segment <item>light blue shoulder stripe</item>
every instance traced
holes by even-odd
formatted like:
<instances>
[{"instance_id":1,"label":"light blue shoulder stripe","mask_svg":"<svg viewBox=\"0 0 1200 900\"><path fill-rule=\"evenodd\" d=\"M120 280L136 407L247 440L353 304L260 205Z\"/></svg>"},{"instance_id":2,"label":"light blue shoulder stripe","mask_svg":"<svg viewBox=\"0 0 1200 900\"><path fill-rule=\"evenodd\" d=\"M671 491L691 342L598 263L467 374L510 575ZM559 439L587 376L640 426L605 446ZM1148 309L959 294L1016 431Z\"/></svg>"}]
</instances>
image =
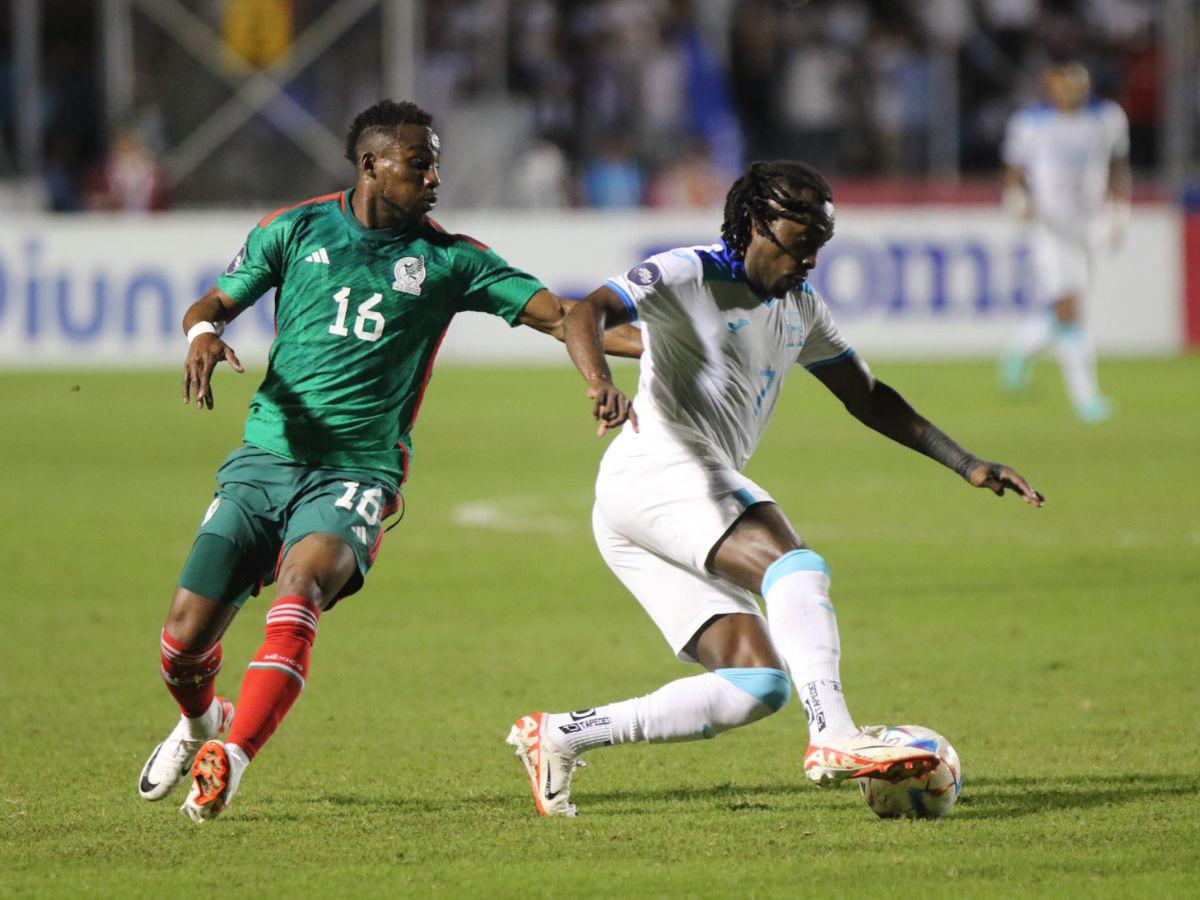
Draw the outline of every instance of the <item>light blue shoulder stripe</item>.
<instances>
[{"instance_id":1,"label":"light blue shoulder stripe","mask_svg":"<svg viewBox=\"0 0 1200 900\"><path fill-rule=\"evenodd\" d=\"M786 704L791 694L791 680L785 672L774 668L757 667L753 668L732 668L716 669L714 673L753 697L773 711L777 711Z\"/></svg>"},{"instance_id":2,"label":"light blue shoulder stripe","mask_svg":"<svg viewBox=\"0 0 1200 900\"><path fill-rule=\"evenodd\" d=\"M618 296L630 314L630 322L636 321L637 317L637 310L636 305L632 298L624 288L616 281L610 278L605 280L604 284L613 290Z\"/></svg>"},{"instance_id":3,"label":"light blue shoulder stripe","mask_svg":"<svg viewBox=\"0 0 1200 900\"><path fill-rule=\"evenodd\" d=\"M740 503L747 508L760 502L750 490L745 488L740 488L734 492L733 497Z\"/></svg>"},{"instance_id":4,"label":"light blue shoulder stripe","mask_svg":"<svg viewBox=\"0 0 1200 900\"><path fill-rule=\"evenodd\" d=\"M781 556L767 568L762 583L761 594L765 597L772 586L779 578L797 571L818 571L830 576L830 571L824 559L814 551L806 548L791 551Z\"/></svg>"},{"instance_id":5,"label":"light blue shoulder stripe","mask_svg":"<svg viewBox=\"0 0 1200 900\"><path fill-rule=\"evenodd\" d=\"M689 268L696 274L693 276L702 281L704 276L704 268L703 263L695 247L688 248L675 248L670 251L671 255L684 260L689 264Z\"/></svg>"},{"instance_id":6,"label":"light blue shoulder stripe","mask_svg":"<svg viewBox=\"0 0 1200 900\"><path fill-rule=\"evenodd\" d=\"M853 348L849 348L837 356L807 364L803 367L808 371L811 371L848 360L856 355Z\"/></svg>"}]
</instances>

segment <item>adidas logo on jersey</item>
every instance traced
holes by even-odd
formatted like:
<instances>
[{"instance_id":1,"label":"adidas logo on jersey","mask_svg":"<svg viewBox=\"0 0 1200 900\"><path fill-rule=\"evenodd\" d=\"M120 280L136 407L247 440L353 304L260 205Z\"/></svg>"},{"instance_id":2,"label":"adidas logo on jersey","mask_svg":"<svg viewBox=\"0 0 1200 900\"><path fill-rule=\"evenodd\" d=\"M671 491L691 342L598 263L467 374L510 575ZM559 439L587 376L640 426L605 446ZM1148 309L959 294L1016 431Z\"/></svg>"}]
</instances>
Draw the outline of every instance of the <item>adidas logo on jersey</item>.
<instances>
[{"instance_id":1,"label":"adidas logo on jersey","mask_svg":"<svg viewBox=\"0 0 1200 900\"><path fill-rule=\"evenodd\" d=\"M351 530L358 539L364 544L369 544L366 528L360 525L356 525L351 527Z\"/></svg>"},{"instance_id":2,"label":"adidas logo on jersey","mask_svg":"<svg viewBox=\"0 0 1200 900\"><path fill-rule=\"evenodd\" d=\"M305 257L305 261L330 265L330 260L325 248L323 247Z\"/></svg>"}]
</instances>

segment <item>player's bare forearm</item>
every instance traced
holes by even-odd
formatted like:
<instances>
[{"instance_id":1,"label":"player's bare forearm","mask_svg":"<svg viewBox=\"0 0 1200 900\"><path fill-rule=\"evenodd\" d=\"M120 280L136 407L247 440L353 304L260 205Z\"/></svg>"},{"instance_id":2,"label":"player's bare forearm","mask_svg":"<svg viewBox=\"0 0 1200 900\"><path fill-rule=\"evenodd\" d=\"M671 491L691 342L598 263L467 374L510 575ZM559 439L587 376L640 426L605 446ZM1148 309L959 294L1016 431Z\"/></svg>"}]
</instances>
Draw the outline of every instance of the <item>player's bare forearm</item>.
<instances>
[{"instance_id":1,"label":"player's bare forearm","mask_svg":"<svg viewBox=\"0 0 1200 900\"><path fill-rule=\"evenodd\" d=\"M1116 250L1122 248L1132 215L1132 176L1128 157L1114 158L1110 164L1108 191L1110 206L1109 236L1111 249Z\"/></svg>"},{"instance_id":2,"label":"player's bare forearm","mask_svg":"<svg viewBox=\"0 0 1200 900\"><path fill-rule=\"evenodd\" d=\"M630 358L640 358L644 349L640 330L632 324L619 324L608 322L602 333L603 353L607 356ZM566 316L579 301L561 297L564 310L564 326ZM565 328L560 328L556 336L565 343Z\"/></svg>"},{"instance_id":3,"label":"player's bare forearm","mask_svg":"<svg viewBox=\"0 0 1200 900\"><path fill-rule=\"evenodd\" d=\"M215 366L224 360L238 373L245 371L232 348L222 341L219 332L242 311L227 294L214 287L188 308L181 324L186 335L195 327L203 323L211 323L213 327L204 333L199 333L190 341L184 365L183 388L183 404L189 404L194 394L196 407L211 409L214 403L211 386L211 376Z\"/></svg>"},{"instance_id":4,"label":"player's bare forearm","mask_svg":"<svg viewBox=\"0 0 1200 900\"><path fill-rule=\"evenodd\" d=\"M182 322L182 327L185 334L195 325L203 321L226 324L238 316L241 310L228 295L213 286L203 297L191 305L185 313Z\"/></svg>"},{"instance_id":5,"label":"player's bare forearm","mask_svg":"<svg viewBox=\"0 0 1200 900\"><path fill-rule=\"evenodd\" d=\"M565 322L568 314L578 301L556 295L544 290L534 295L523 310L518 320L522 324L549 335L565 343ZM641 357L643 347L638 329L630 325L616 325L603 332L602 339L603 352L608 355L635 358Z\"/></svg>"},{"instance_id":6,"label":"player's bare forearm","mask_svg":"<svg viewBox=\"0 0 1200 900\"><path fill-rule=\"evenodd\" d=\"M623 324L610 327L604 331L603 344L606 355L611 356L637 359L641 357L644 350L641 332L636 326L629 324Z\"/></svg>"},{"instance_id":7,"label":"player's bare forearm","mask_svg":"<svg viewBox=\"0 0 1200 900\"><path fill-rule=\"evenodd\" d=\"M932 459L953 470L974 486L987 488L1001 496L1007 488L1016 492L1026 501L1040 507L1045 499L1030 487L1023 477L1009 467L982 459L969 452L916 411L896 390L875 378L863 361L855 356L845 361L816 369L814 373L843 403L848 411L864 424L883 435Z\"/></svg>"},{"instance_id":8,"label":"player's bare forearm","mask_svg":"<svg viewBox=\"0 0 1200 900\"><path fill-rule=\"evenodd\" d=\"M895 390L872 375L862 366L867 379L851 376L847 381L855 385L839 395L849 412L862 423L898 443L929 456L965 476L965 466L973 457L921 415Z\"/></svg>"},{"instance_id":9,"label":"player's bare forearm","mask_svg":"<svg viewBox=\"0 0 1200 900\"><path fill-rule=\"evenodd\" d=\"M1018 187L1023 189L1027 189L1027 183L1024 169L1020 166L1009 165L1004 167L1004 178L1005 184Z\"/></svg>"},{"instance_id":10,"label":"player's bare forearm","mask_svg":"<svg viewBox=\"0 0 1200 900\"><path fill-rule=\"evenodd\" d=\"M882 381L875 380L864 402L847 408L859 421L883 435L909 448L920 451L930 435L931 424L916 412L899 393Z\"/></svg>"},{"instance_id":11,"label":"player's bare forearm","mask_svg":"<svg viewBox=\"0 0 1200 900\"><path fill-rule=\"evenodd\" d=\"M1129 204L1132 199L1132 175L1129 157L1119 157L1113 159L1110 164L1109 179L1109 195L1112 202L1119 204Z\"/></svg>"},{"instance_id":12,"label":"player's bare forearm","mask_svg":"<svg viewBox=\"0 0 1200 900\"><path fill-rule=\"evenodd\" d=\"M1006 166L1004 173L1004 186L1002 198L1002 204L1006 211L1015 217L1022 220L1030 220L1032 211L1024 170L1016 166Z\"/></svg>"},{"instance_id":13,"label":"player's bare forearm","mask_svg":"<svg viewBox=\"0 0 1200 900\"><path fill-rule=\"evenodd\" d=\"M608 312L602 298L596 298L600 291L596 291L571 307L566 316L563 329L565 342L569 355L578 370L588 384L599 382L612 383L611 371L605 358L604 341Z\"/></svg>"},{"instance_id":14,"label":"player's bare forearm","mask_svg":"<svg viewBox=\"0 0 1200 900\"><path fill-rule=\"evenodd\" d=\"M986 487L1001 497L1007 488L1019 494L1023 500L1035 506L1041 506L1045 500L1017 472L1004 465L975 456L914 410L898 392L883 382L875 380L867 407L853 413L865 424L882 434L950 468L975 487Z\"/></svg>"},{"instance_id":15,"label":"player's bare forearm","mask_svg":"<svg viewBox=\"0 0 1200 900\"><path fill-rule=\"evenodd\" d=\"M617 427L629 420L636 431L637 425L636 415L627 397L613 385L611 371L605 357L605 340L607 328L626 324L627 313L623 305L610 289L601 287L572 307L568 313L564 325L565 341L569 355L588 386L588 393L593 405L593 416L599 423L597 434L602 437L608 430ZM640 335L638 345L640 355Z\"/></svg>"}]
</instances>

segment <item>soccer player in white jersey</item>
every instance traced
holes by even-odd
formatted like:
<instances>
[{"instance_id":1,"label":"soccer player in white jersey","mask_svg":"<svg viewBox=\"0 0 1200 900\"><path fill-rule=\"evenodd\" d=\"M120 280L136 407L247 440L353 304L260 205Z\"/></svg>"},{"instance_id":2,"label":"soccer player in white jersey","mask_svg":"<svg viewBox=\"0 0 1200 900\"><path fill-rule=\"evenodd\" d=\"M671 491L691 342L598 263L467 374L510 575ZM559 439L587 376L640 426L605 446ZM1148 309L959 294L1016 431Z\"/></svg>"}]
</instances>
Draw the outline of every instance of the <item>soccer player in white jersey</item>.
<instances>
[{"instance_id":1,"label":"soccer player in white jersey","mask_svg":"<svg viewBox=\"0 0 1200 900\"><path fill-rule=\"evenodd\" d=\"M1111 416L1111 405L1098 389L1095 350L1081 309L1092 281L1096 253L1103 249L1119 250L1129 216L1131 188L1128 123L1122 108L1110 100L1090 99L1090 78L1084 65L1073 62L1050 67L1043 82L1048 102L1016 112L1009 121L1003 148L1006 181L1005 206L1029 223L1036 292L1035 311L1009 338L1002 357L1001 378L1006 389L1016 392L1026 387L1031 356L1048 347L1054 347L1073 408L1084 422L1099 422Z\"/></svg>"},{"instance_id":2,"label":"soccer player in white jersey","mask_svg":"<svg viewBox=\"0 0 1200 900\"><path fill-rule=\"evenodd\" d=\"M887 746L855 725L846 707L839 676L839 635L830 595L830 571L821 556L805 545L784 513L767 492L742 474L776 405L784 379L796 362L811 371L865 425L948 466L972 484L1002 494L1009 488L1037 507L1043 500L1014 469L972 456L916 412L892 389L876 379L839 333L823 300L805 283L820 248L833 235L834 213L830 191L818 172L801 162L753 163L728 191L720 244L661 252L599 288L567 314L564 336L573 360L586 380L600 434L626 423L601 462L593 519L596 541L608 565L648 612L680 660L699 663L708 671L670 682L645 696L569 713L534 712L517 719L508 738L526 767L539 814L574 816L569 787L581 753L607 744L703 739L762 718L784 706L794 683L809 720L810 742L802 763L807 776L818 784L860 777L903 778L926 771L937 763L927 750ZM628 322L641 322L643 339L639 387L633 404L615 387L601 349L604 330ZM765 598L765 620L753 594Z\"/></svg>"}]
</instances>

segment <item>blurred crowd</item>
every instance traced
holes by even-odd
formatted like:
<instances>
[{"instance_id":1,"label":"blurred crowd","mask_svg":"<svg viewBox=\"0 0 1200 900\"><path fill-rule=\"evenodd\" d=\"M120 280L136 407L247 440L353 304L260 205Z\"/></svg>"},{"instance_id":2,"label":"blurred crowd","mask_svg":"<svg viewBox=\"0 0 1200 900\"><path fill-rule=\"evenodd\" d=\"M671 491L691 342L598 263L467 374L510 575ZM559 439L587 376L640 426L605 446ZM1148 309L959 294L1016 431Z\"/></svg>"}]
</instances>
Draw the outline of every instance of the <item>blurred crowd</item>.
<instances>
[{"instance_id":1,"label":"blurred crowd","mask_svg":"<svg viewBox=\"0 0 1200 900\"><path fill-rule=\"evenodd\" d=\"M833 175L901 177L993 174L1004 123L1011 110L1036 96L1036 73L1049 59L1078 58L1090 67L1097 92L1120 102L1130 118L1135 169L1152 173L1159 162L1158 133L1163 110L1160 4L1150 0L569 0L442 0L422 4L423 54L417 76L417 98L443 122L465 106L483 107L499 98L529 118L509 152L513 202L552 207L710 206L719 203L731 178L748 159L783 156L807 159ZM156 159L164 149L171 97L158 97L158 123L142 118L105 139L96 111L102 100L95 85L96 59L68 39L56 55L53 40L44 70L47 98L45 189L53 208L158 209L169 203L168 180ZM327 124L335 133L345 126L343 104L372 96L370 65L345 65L345 54L331 54L311 67L306 79L341 98ZM308 0L287 0L300 26L317 15ZM245 142L240 162L250 167L261 146ZM295 85L288 92L303 101L305 90ZM11 107L0 107L8 133Z\"/></svg>"},{"instance_id":2,"label":"blurred crowd","mask_svg":"<svg viewBox=\"0 0 1200 900\"><path fill-rule=\"evenodd\" d=\"M1143 0L752 0L716 4L677 0L520 0L509 8L507 55L509 87L531 100L539 143L526 156L524 165L559 179L561 201L599 207L711 205L747 158L800 157L831 173L856 176L924 176L937 170L932 142L940 141L956 174L993 172L1006 118L1017 105L1034 100L1039 70L1051 59L1077 58L1089 65L1098 92L1119 101L1131 118L1134 166L1149 170L1158 160L1156 141L1162 104L1157 4ZM487 87L481 77L502 23L489 18L488 0L457 0L438 5L431 55L440 59L441 96L464 96Z\"/></svg>"}]
</instances>

